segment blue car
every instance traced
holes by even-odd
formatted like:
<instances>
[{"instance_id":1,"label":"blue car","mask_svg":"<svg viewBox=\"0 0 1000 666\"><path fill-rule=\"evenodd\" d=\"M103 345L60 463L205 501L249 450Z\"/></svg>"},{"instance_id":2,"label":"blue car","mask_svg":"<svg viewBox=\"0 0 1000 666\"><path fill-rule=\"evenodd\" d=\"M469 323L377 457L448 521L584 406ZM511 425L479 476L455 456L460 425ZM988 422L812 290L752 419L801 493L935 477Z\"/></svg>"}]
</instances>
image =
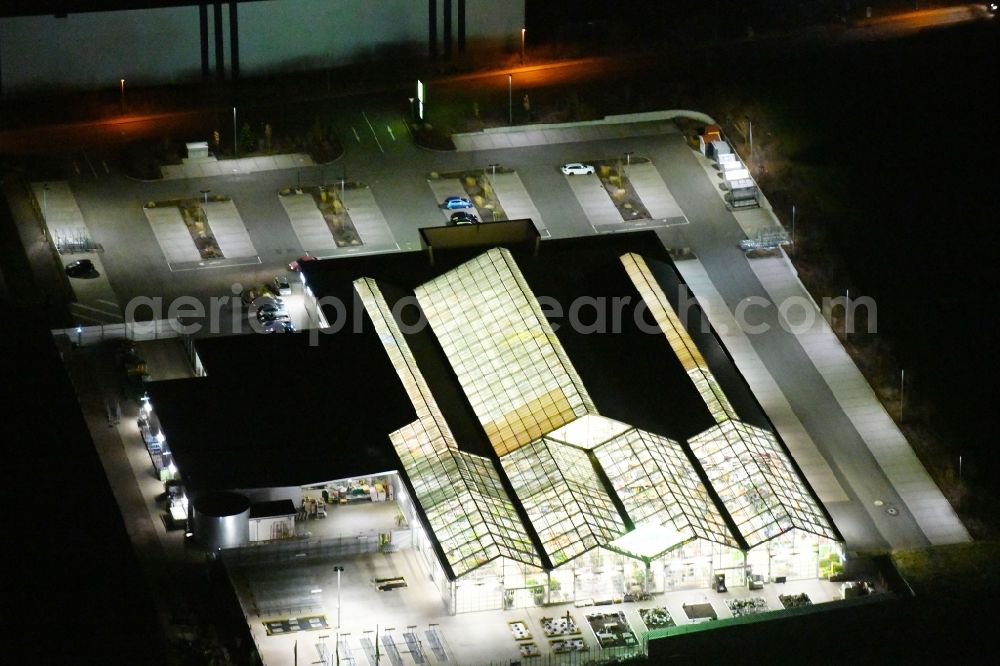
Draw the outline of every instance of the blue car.
<instances>
[{"instance_id":1,"label":"blue car","mask_svg":"<svg viewBox=\"0 0 1000 666\"><path fill-rule=\"evenodd\" d=\"M472 203L468 198L456 196L450 196L444 202L444 207L447 209L461 209L474 207Z\"/></svg>"}]
</instances>

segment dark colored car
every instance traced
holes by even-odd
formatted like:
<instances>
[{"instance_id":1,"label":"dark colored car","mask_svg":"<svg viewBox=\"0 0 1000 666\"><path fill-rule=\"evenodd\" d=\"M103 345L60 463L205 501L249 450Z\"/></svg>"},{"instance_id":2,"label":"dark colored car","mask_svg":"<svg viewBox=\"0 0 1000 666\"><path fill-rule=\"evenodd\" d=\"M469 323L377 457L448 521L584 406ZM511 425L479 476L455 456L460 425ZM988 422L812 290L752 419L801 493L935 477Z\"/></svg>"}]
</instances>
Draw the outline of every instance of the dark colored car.
<instances>
[{"instance_id":1,"label":"dark colored car","mask_svg":"<svg viewBox=\"0 0 1000 666\"><path fill-rule=\"evenodd\" d=\"M477 216L471 213L462 211L451 214L450 219L450 225L476 224L480 221Z\"/></svg>"},{"instance_id":2,"label":"dark colored car","mask_svg":"<svg viewBox=\"0 0 1000 666\"><path fill-rule=\"evenodd\" d=\"M257 311L257 320L262 323L270 321L281 320L285 320L286 321L290 319L288 312L281 307L273 304L264 304L259 307Z\"/></svg>"},{"instance_id":3,"label":"dark colored car","mask_svg":"<svg viewBox=\"0 0 1000 666\"><path fill-rule=\"evenodd\" d=\"M95 274L96 270L92 261L88 259L82 259L70 263L65 266L65 273L70 277L80 277Z\"/></svg>"},{"instance_id":4,"label":"dark colored car","mask_svg":"<svg viewBox=\"0 0 1000 666\"><path fill-rule=\"evenodd\" d=\"M277 333L294 332L295 330L294 326L291 321L283 320L268 320L262 323L262 333L266 334Z\"/></svg>"}]
</instances>

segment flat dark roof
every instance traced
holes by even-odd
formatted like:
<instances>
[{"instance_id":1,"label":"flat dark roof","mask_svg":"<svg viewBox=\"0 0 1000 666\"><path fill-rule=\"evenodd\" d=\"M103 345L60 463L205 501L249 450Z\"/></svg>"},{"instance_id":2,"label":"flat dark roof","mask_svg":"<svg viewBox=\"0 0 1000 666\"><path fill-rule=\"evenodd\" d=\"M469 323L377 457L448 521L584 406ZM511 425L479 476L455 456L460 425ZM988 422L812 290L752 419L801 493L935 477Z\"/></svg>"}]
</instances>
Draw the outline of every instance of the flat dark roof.
<instances>
[{"instance_id":1,"label":"flat dark roof","mask_svg":"<svg viewBox=\"0 0 1000 666\"><path fill-rule=\"evenodd\" d=\"M296 515L297 511L291 499L258 502L251 504L250 517L252 519Z\"/></svg>"},{"instance_id":2,"label":"flat dark roof","mask_svg":"<svg viewBox=\"0 0 1000 666\"><path fill-rule=\"evenodd\" d=\"M368 325L362 334L319 335L312 339L308 332L211 338L195 341L208 377L150 383L148 390L169 445L190 489L197 491L299 485L401 468L387 434L416 419L415 412L377 337Z\"/></svg>"},{"instance_id":3,"label":"flat dark roof","mask_svg":"<svg viewBox=\"0 0 1000 666\"><path fill-rule=\"evenodd\" d=\"M357 278L374 278L391 306L415 287L486 251L490 247L464 247L435 251L433 264L424 250L309 262L302 266L308 285L316 297L339 297L347 324L336 334L245 335L196 341L196 348L209 377L153 383L149 392L169 443L190 487L197 490L299 485L402 468L387 434L415 420L416 414L352 285ZM654 231L608 236L547 240L536 253L522 244L509 248L535 295L552 299L562 305L563 317L550 317L559 338L601 414L673 439L685 440L716 424L662 333L642 332L635 321L637 305L641 300L618 258L629 251L643 256L675 308L683 282ZM491 446L435 336L428 329L405 335L421 370L462 450L493 458ZM700 325L702 313L695 304L688 311L689 331L741 419L774 430L713 331ZM581 323L594 323L594 305L602 301L610 320L614 299L620 299L621 327L601 332L578 330L568 324L569 306L580 298L589 299L579 312ZM329 305L323 309L330 323L339 316Z\"/></svg>"},{"instance_id":4,"label":"flat dark roof","mask_svg":"<svg viewBox=\"0 0 1000 666\"><path fill-rule=\"evenodd\" d=\"M674 439L686 439L716 424L662 333L643 333L635 323L636 305L642 300L624 271L620 256L631 251L644 257L675 309L680 288L687 289L655 232L647 231L606 236L545 240L536 254L525 244L507 245L536 297L551 297L562 306L562 318L550 318L558 336L601 414ZM303 269L314 294L351 299L351 282L360 277L374 277L391 305L404 296L411 296L415 287L489 250L488 246L435 249L432 262L424 251L310 262ZM492 449L442 350L430 331L405 335L462 449L485 455ZM712 329L701 324L704 314L696 304L688 310L688 330L740 417L750 423L768 427L768 422L751 391ZM569 306L580 299L595 301L610 315L614 299L628 300L621 310L621 328L601 333L576 330L569 325ZM578 319L593 324L594 306L582 305ZM644 321L656 327L648 312ZM329 321L335 316L331 310L327 315Z\"/></svg>"}]
</instances>

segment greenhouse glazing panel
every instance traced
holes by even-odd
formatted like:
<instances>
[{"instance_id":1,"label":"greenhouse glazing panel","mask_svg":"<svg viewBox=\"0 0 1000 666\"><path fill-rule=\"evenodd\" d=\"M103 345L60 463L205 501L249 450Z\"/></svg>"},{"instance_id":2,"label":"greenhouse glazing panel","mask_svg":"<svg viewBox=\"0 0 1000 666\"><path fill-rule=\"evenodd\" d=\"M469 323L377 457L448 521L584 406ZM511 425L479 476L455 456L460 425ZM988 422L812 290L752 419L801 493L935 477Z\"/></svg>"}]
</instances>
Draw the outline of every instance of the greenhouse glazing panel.
<instances>
[{"instance_id":1,"label":"greenhouse glazing panel","mask_svg":"<svg viewBox=\"0 0 1000 666\"><path fill-rule=\"evenodd\" d=\"M581 415L595 411L582 383L511 256L506 250L494 249L416 288L418 301L478 418L498 455L504 455L573 420Z\"/></svg>"},{"instance_id":2,"label":"greenhouse glazing panel","mask_svg":"<svg viewBox=\"0 0 1000 666\"><path fill-rule=\"evenodd\" d=\"M671 526L680 540L675 543L663 544L663 552L694 537L738 548L738 541L733 536L694 467L677 442L645 431L633 429L596 448L594 452L635 525L649 522Z\"/></svg>"},{"instance_id":3,"label":"greenhouse glazing panel","mask_svg":"<svg viewBox=\"0 0 1000 666\"><path fill-rule=\"evenodd\" d=\"M727 421L693 438L689 442L693 452L708 475L711 484L734 520L742 536L751 548L794 528L836 540L836 533L809 491L808 486L794 468L783 449L771 433L756 427L736 421Z\"/></svg>"}]
</instances>

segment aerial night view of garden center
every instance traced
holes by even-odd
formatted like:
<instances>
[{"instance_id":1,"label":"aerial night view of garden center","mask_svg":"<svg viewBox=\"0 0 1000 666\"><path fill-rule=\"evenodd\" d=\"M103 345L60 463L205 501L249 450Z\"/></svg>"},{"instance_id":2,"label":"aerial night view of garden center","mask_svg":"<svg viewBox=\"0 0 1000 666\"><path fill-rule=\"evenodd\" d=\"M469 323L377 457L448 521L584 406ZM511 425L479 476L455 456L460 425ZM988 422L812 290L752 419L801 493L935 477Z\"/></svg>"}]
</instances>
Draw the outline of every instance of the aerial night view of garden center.
<instances>
[{"instance_id":1,"label":"aerial night view of garden center","mask_svg":"<svg viewBox=\"0 0 1000 666\"><path fill-rule=\"evenodd\" d=\"M801 0L7 0L0 4L0 286L7 382L0 439L6 444L10 555L4 577L7 662L16 664L520 666L734 662L797 664L989 664L994 599L1000 596L1000 464L993 429L998 323L992 233L1000 212L995 190L1000 20L996 3Z\"/></svg>"}]
</instances>

